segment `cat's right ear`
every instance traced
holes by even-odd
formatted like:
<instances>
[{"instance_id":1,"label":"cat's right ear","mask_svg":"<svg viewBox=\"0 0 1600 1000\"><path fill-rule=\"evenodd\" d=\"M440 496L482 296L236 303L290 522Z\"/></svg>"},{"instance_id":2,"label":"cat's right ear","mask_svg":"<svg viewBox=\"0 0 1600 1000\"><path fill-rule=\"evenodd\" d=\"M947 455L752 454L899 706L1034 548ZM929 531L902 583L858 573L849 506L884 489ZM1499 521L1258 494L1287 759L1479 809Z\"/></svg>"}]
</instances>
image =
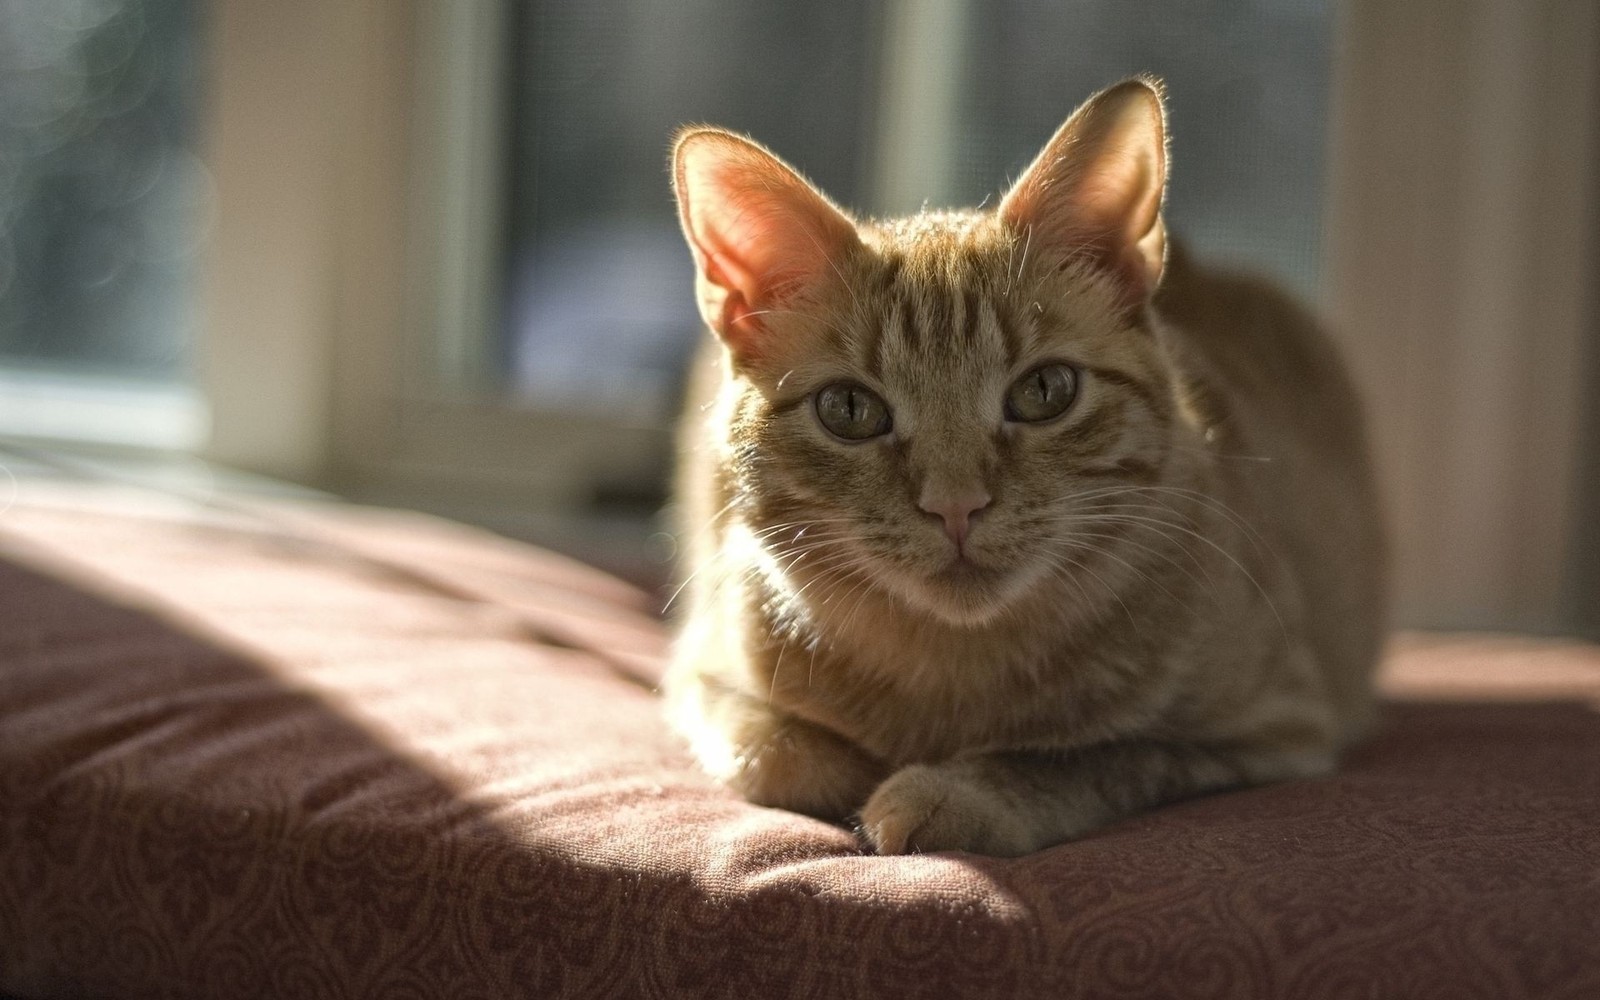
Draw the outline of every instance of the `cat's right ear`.
<instances>
[{"instance_id":1,"label":"cat's right ear","mask_svg":"<svg viewBox=\"0 0 1600 1000\"><path fill-rule=\"evenodd\" d=\"M697 268L697 298L703 319L738 357L747 359L761 354L766 326L762 314L800 301L837 276L835 261L861 246L857 232L849 218L791 168L752 140L718 129L693 126L679 133L673 151L673 182L681 220Z\"/></svg>"}]
</instances>

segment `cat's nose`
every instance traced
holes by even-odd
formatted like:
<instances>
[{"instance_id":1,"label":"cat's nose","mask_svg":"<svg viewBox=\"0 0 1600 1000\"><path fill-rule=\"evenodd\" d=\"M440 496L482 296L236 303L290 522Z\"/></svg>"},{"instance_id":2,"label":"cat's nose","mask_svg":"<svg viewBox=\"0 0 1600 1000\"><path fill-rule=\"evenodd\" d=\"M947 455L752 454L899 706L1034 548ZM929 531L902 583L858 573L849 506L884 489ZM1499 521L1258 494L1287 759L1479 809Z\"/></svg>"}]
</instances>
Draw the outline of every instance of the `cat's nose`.
<instances>
[{"instance_id":1,"label":"cat's nose","mask_svg":"<svg viewBox=\"0 0 1600 1000\"><path fill-rule=\"evenodd\" d=\"M945 533L955 544L958 552L962 550L974 515L989 505L991 498L989 494L981 489L972 489L951 493L937 493L925 490L918 503L919 507L929 514L942 519Z\"/></svg>"}]
</instances>

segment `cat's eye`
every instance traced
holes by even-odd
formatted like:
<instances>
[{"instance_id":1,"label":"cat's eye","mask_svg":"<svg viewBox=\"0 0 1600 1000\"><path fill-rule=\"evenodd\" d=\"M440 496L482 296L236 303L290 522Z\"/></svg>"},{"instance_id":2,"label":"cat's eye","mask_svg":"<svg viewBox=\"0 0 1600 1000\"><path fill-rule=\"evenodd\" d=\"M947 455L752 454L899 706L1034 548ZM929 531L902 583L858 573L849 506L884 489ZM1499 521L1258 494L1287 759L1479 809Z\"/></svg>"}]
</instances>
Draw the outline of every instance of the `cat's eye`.
<instances>
[{"instance_id":1,"label":"cat's eye","mask_svg":"<svg viewBox=\"0 0 1600 1000\"><path fill-rule=\"evenodd\" d=\"M847 441L863 441L888 433L892 426L892 419L888 406L880 396L861 386L853 383L833 383L819 390L814 397L815 411L824 428L837 437Z\"/></svg>"},{"instance_id":2,"label":"cat's eye","mask_svg":"<svg viewBox=\"0 0 1600 1000\"><path fill-rule=\"evenodd\" d=\"M1078 383L1077 373L1069 365L1054 363L1040 366L1022 376L1008 390L1005 401L1005 415L1008 420L1033 423L1046 421L1063 414L1072 403L1077 393Z\"/></svg>"}]
</instances>

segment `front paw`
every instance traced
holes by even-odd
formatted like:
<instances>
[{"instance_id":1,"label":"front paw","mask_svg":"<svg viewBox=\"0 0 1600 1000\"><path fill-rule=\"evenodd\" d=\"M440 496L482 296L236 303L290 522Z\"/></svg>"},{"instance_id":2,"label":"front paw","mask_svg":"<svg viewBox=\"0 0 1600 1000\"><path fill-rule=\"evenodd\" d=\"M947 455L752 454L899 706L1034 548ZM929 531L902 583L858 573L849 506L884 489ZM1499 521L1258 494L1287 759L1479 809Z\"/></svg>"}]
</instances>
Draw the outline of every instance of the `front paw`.
<instances>
[{"instance_id":1,"label":"front paw","mask_svg":"<svg viewBox=\"0 0 1600 1000\"><path fill-rule=\"evenodd\" d=\"M985 783L981 774L949 765L912 765L897 772L876 789L861 812L862 832L880 855L956 850L988 855L1012 857L1027 854L1045 845L1025 816L1002 793Z\"/></svg>"},{"instance_id":2,"label":"front paw","mask_svg":"<svg viewBox=\"0 0 1600 1000\"><path fill-rule=\"evenodd\" d=\"M881 765L838 736L798 720L763 717L742 727L734 768L723 776L728 784L754 804L787 809L832 821L841 820L860 806L884 773Z\"/></svg>"},{"instance_id":3,"label":"front paw","mask_svg":"<svg viewBox=\"0 0 1600 1000\"><path fill-rule=\"evenodd\" d=\"M838 734L785 713L766 702L697 675L679 679L669 691L669 715L705 770L755 804L791 810L837 822L856 811L888 771L881 762Z\"/></svg>"}]
</instances>

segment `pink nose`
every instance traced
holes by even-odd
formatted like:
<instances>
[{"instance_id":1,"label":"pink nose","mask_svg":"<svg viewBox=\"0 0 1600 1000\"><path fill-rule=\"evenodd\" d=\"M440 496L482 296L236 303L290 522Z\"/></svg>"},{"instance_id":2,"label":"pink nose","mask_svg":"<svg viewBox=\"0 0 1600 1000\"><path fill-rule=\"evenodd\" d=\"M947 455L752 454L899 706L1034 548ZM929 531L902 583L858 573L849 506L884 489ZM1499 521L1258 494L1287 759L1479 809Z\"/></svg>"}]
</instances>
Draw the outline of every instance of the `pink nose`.
<instances>
[{"instance_id":1,"label":"pink nose","mask_svg":"<svg viewBox=\"0 0 1600 1000\"><path fill-rule=\"evenodd\" d=\"M969 533L971 518L991 503L991 497L981 489L947 495L932 495L926 492L919 501L919 507L926 512L942 519L945 532L956 546L958 552L963 549L965 540Z\"/></svg>"}]
</instances>

